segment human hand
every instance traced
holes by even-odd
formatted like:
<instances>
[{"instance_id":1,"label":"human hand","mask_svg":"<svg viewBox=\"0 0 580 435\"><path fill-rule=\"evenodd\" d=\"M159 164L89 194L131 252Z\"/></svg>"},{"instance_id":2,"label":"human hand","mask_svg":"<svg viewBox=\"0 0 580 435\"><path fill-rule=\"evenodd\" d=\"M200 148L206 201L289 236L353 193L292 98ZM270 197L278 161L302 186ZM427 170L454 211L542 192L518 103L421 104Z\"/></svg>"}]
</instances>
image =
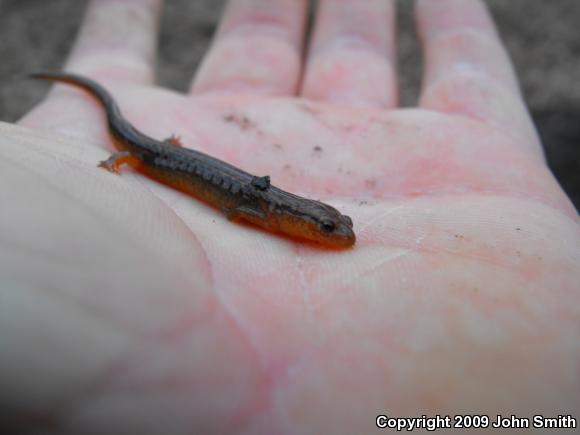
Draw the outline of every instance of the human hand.
<instances>
[{"instance_id":1,"label":"human hand","mask_svg":"<svg viewBox=\"0 0 580 435\"><path fill-rule=\"evenodd\" d=\"M3 349L0 370L2 419L16 426L62 433L371 433L376 415L411 416L442 414L564 414L578 411L579 238L577 215L547 169L506 54L481 3L459 0L419 1L418 22L426 57L426 70L418 109L397 110L395 69L392 3L375 0L348 4L322 0L308 58L300 54L306 5L304 1L235 1L230 4L215 41L187 96L153 86L155 24L160 2L151 0L137 3L93 1L67 68L103 83L116 98L126 117L144 133L161 139L176 133L183 143L257 174L271 174L273 184L290 191L326 201L353 218L358 244L349 251L329 252L229 222L217 211L128 170L118 177L95 167L111 150L100 107L78 90L60 87L20 122L30 131L3 126L0 195L4 206L0 221L2 230L0 316Z\"/></svg>"}]
</instances>

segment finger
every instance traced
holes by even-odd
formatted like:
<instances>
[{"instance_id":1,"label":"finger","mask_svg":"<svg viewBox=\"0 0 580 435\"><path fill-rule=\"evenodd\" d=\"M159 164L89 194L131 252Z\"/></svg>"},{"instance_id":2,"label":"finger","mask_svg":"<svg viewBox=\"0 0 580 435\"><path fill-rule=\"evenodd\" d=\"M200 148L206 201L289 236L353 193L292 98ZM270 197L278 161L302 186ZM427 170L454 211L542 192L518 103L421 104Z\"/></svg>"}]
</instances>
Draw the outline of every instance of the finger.
<instances>
[{"instance_id":1,"label":"finger","mask_svg":"<svg viewBox=\"0 0 580 435\"><path fill-rule=\"evenodd\" d=\"M501 42L491 18L483 3L479 0L419 0L417 4L417 20L424 49L425 69L419 105L424 108L445 112L462 114L482 121L519 135L524 135L537 142L535 130L525 107L510 60Z\"/></svg>"},{"instance_id":2,"label":"finger","mask_svg":"<svg viewBox=\"0 0 580 435\"><path fill-rule=\"evenodd\" d=\"M313 38L308 58L302 92L305 97L317 100L354 105L377 107L394 107L398 100L394 50L395 32L395 8L392 0L367 0L363 1L343 0L320 0Z\"/></svg>"},{"instance_id":3,"label":"finger","mask_svg":"<svg viewBox=\"0 0 580 435\"><path fill-rule=\"evenodd\" d=\"M301 70L301 49L307 5L306 0L232 0L228 4L212 47L202 63L192 86L192 91L196 93L241 93L275 95L295 94Z\"/></svg>"},{"instance_id":4,"label":"finger","mask_svg":"<svg viewBox=\"0 0 580 435\"><path fill-rule=\"evenodd\" d=\"M137 1L115 0L92 0L89 5L79 35L66 65L66 69L96 77L128 82L149 83L153 82L158 20L160 14L161 0L141 0Z\"/></svg>"}]
</instances>

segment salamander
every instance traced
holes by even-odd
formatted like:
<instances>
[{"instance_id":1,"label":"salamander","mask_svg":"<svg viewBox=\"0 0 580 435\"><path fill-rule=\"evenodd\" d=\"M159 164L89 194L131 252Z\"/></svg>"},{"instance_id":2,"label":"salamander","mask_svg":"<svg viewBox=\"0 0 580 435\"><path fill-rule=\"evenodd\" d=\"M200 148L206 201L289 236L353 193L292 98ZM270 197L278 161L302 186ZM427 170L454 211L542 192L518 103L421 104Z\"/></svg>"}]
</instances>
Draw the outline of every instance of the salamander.
<instances>
[{"instance_id":1,"label":"salamander","mask_svg":"<svg viewBox=\"0 0 580 435\"><path fill-rule=\"evenodd\" d=\"M34 73L32 78L61 82L79 87L87 91L100 102L105 111L110 136L117 151L104 161L100 162L98 166L118 174L120 165L127 164L150 178L190 195L224 212L230 221L245 221L272 232L303 240L313 241L328 247L343 248L351 247L356 240L351 219L328 204L298 196L271 185L269 176L255 176L237 167L198 151L184 147L175 136L163 141L156 140L140 132L122 116L120 109L109 92L97 83L85 77L66 73Z\"/></svg>"}]
</instances>

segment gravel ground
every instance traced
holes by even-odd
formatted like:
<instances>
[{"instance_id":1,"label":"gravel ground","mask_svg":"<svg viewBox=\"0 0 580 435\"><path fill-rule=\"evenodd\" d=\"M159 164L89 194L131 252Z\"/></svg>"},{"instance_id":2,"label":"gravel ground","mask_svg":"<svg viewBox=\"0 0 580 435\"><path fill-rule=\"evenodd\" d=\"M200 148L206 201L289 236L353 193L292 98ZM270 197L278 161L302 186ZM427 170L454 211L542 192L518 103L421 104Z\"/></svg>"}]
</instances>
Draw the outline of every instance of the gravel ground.
<instances>
[{"instance_id":1,"label":"gravel ground","mask_svg":"<svg viewBox=\"0 0 580 435\"><path fill-rule=\"evenodd\" d=\"M549 2L542 0L487 0L511 55L522 83L523 92L542 137L550 167L579 210L580 208L580 87L577 82L580 69L580 38L577 33L580 20L580 0L561 0ZM22 76L31 71L57 69L61 67L78 28L86 2L82 0L0 0L0 120L9 122L17 119L41 98L46 88L22 80ZM223 0L167 0L165 6L161 30L158 74L161 85L184 91L192 74L208 46L223 4ZM420 57L412 16L412 1L399 0L399 55L403 105L413 105L416 100L420 74Z\"/></svg>"}]
</instances>

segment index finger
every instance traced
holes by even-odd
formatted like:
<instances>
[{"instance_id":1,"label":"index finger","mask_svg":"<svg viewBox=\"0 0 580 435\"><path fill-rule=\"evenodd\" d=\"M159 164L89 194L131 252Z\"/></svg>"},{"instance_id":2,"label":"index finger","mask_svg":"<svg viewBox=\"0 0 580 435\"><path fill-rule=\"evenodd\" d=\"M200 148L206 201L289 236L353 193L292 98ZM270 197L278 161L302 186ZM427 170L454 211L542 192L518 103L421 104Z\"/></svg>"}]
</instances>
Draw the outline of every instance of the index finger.
<instances>
[{"instance_id":1,"label":"index finger","mask_svg":"<svg viewBox=\"0 0 580 435\"><path fill-rule=\"evenodd\" d=\"M66 69L99 78L113 79L118 82L149 84L154 82L154 69L156 50L156 41L162 0L146 0L135 2L115 0L92 0L88 5L80 32L67 62Z\"/></svg>"}]
</instances>

